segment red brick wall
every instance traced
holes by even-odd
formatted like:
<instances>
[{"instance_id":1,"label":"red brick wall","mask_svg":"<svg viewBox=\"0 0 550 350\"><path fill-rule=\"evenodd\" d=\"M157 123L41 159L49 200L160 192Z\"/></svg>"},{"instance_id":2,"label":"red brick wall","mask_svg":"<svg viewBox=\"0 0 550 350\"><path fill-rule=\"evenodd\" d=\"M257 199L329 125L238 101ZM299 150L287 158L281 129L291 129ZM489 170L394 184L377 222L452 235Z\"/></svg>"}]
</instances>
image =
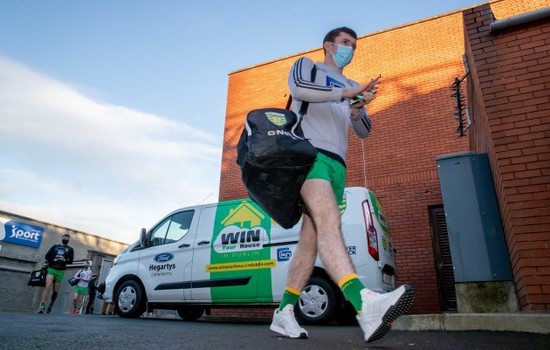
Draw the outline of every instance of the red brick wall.
<instances>
[{"instance_id":1,"label":"red brick wall","mask_svg":"<svg viewBox=\"0 0 550 350\"><path fill-rule=\"evenodd\" d=\"M470 150L468 138L459 138L456 132L457 123L453 118L454 108L450 87L454 79L463 75L464 69L462 57L465 49L462 12L456 12L360 37L354 61L345 71L347 76L357 81L365 81L381 73L383 82L376 100L370 104L368 109L373 121L373 132L363 143L350 132L350 146L348 156L348 186L367 186L379 196L385 208L397 252L398 283L410 283L416 288L417 297L411 313L436 313L440 311L432 243L432 233L429 225L428 206L442 204L437 168L435 158L439 155ZM236 146L246 114L251 109L267 107L284 107L288 96L287 77L290 66L298 57L305 56L322 61L321 41L318 49L230 73L229 82L220 186L220 201L246 196L236 161ZM500 11L509 15L525 12L515 1L507 0L494 3ZM320 42L325 33L318 33Z\"/></svg>"},{"instance_id":2,"label":"red brick wall","mask_svg":"<svg viewBox=\"0 0 550 350\"><path fill-rule=\"evenodd\" d=\"M472 150L488 153L493 173L520 304L523 310L550 310L550 53L550 24L547 20L523 25L493 34L488 32L494 15L489 5L465 11L465 22L467 33L468 60L471 64L473 74L470 83L470 105L473 112L474 126L471 133ZM526 1L515 3L514 9L522 4L521 12L527 12L549 5L549 1ZM494 17L499 18L495 9Z\"/></svg>"}]
</instances>

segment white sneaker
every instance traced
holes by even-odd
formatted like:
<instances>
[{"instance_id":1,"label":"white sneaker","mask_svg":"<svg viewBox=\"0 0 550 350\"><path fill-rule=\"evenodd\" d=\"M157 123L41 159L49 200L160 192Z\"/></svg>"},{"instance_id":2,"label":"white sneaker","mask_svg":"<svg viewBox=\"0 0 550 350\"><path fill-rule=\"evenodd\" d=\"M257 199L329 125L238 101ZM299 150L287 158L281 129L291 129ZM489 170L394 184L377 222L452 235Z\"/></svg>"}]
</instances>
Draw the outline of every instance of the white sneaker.
<instances>
[{"instance_id":1,"label":"white sneaker","mask_svg":"<svg viewBox=\"0 0 550 350\"><path fill-rule=\"evenodd\" d=\"M408 285L404 285L389 293L377 293L366 288L361 291L362 305L361 314L357 316L357 320L363 331L365 341L370 342L380 339L391 329L391 325L394 320L408 311L414 299L414 289Z\"/></svg>"},{"instance_id":2,"label":"white sneaker","mask_svg":"<svg viewBox=\"0 0 550 350\"><path fill-rule=\"evenodd\" d=\"M300 327L295 318L294 314L293 305L287 305L281 310L278 308L275 310L272 322L270 326L270 330L290 338L308 339L308 334L306 330Z\"/></svg>"}]
</instances>

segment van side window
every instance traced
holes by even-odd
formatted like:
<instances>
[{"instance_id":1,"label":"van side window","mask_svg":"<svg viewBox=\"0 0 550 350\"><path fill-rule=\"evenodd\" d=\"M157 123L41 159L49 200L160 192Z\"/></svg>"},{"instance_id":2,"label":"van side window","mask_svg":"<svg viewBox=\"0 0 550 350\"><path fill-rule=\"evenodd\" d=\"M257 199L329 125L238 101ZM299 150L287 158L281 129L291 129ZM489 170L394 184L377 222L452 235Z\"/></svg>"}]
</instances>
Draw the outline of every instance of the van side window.
<instances>
[{"instance_id":1,"label":"van side window","mask_svg":"<svg viewBox=\"0 0 550 350\"><path fill-rule=\"evenodd\" d=\"M172 220L166 236L166 242L164 243L169 243L178 241L182 238L188 233L193 217L194 211L187 211L181 212L176 214L172 216Z\"/></svg>"},{"instance_id":2,"label":"van side window","mask_svg":"<svg viewBox=\"0 0 550 350\"><path fill-rule=\"evenodd\" d=\"M188 233L194 213L194 210L180 212L171 216L162 222L152 230L150 241L152 246L156 246L171 243L178 241Z\"/></svg>"}]
</instances>

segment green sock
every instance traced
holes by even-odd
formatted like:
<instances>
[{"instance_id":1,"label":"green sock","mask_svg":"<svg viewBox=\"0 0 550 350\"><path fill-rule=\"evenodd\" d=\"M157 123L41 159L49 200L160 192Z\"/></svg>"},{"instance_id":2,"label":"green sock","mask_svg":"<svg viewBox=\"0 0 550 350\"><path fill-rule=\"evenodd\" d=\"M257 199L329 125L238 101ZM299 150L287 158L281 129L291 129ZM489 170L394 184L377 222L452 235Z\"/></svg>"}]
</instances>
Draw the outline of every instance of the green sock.
<instances>
[{"instance_id":1,"label":"green sock","mask_svg":"<svg viewBox=\"0 0 550 350\"><path fill-rule=\"evenodd\" d=\"M350 274L342 279L338 284L343 293L346 298L353 306L358 313L362 310L362 301L360 291L365 288L364 286L358 278L356 274Z\"/></svg>"},{"instance_id":2,"label":"green sock","mask_svg":"<svg viewBox=\"0 0 550 350\"><path fill-rule=\"evenodd\" d=\"M286 286L279 308L282 312L282 309L287 305L293 305L293 306L298 302L300 294L300 292L292 288Z\"/></svg>"},{"instance_id":3,"label":"green sock","mask_svg":"<svg viewBox=\"0 0 550 350\"><path fill-rule=\"evenodd\" d=\"M41 302L40 305L40 309L45 309L45 302Z\"/></svg>"}]
</instances>

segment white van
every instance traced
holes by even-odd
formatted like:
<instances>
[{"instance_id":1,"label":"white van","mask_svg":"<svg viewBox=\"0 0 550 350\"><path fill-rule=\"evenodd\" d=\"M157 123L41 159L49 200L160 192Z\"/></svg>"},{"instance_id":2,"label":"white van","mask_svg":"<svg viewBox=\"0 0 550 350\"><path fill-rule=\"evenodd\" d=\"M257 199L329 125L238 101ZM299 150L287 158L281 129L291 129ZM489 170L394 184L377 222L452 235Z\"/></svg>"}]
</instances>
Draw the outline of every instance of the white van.
<instances>
[{"instance_id":1,"label":"white van","mask_svg":"<svg viewBox=\"0 0 550 350\"><path fill-rule=\"evenodd\" d=\"M285 285L289 264L298 243L301 222L291 229L285 230L273 221L249 198L180 209L169 214L148 231L142 229L141 240L131 245L116 258L107 278L104 300L115 304L116 312L120 317L139 317L146 309L150 312L154 309L176 309L178 314L184 320L196 320L211 308L230 307L276 307L281 300ZM370 289L380 292L395 290L395 259L393 246L381 204L372 192L363 187L345 188L344 204L342 208L342 226L346 246L361 281ZM344 298L340 290L330 279L322 263L318 257L311 279L301 295L295 311L298 319L305 323L325 323L349 313L350 305Z\"/></svg>"}]
</instances>

